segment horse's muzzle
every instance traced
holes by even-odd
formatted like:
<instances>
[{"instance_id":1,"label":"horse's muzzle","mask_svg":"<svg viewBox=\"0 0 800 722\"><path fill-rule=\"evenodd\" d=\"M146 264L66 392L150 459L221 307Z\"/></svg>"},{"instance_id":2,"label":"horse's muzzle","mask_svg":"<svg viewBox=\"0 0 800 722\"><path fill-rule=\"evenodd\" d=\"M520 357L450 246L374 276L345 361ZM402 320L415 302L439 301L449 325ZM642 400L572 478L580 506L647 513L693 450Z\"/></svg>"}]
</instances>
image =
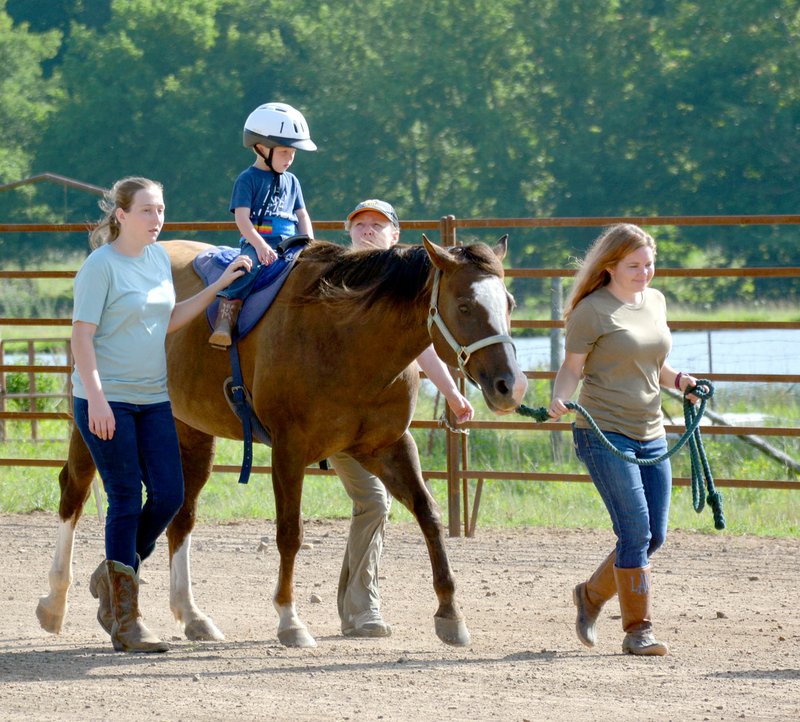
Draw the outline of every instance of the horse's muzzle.
<instances>
[{"instance_id":1,"label":"horse's muzzle","mask_svg":"<svg viewBox=\"0 0 800 722\"><path fill-rule=\"evenodd\" d=\"M522 371L514 363L514 368L495 374L479 373L478 381L485 400L490 409L495 413L507 413L512 412L517 408L524 398L528 385L527 379Z\"/></svg>"}]
</instances>

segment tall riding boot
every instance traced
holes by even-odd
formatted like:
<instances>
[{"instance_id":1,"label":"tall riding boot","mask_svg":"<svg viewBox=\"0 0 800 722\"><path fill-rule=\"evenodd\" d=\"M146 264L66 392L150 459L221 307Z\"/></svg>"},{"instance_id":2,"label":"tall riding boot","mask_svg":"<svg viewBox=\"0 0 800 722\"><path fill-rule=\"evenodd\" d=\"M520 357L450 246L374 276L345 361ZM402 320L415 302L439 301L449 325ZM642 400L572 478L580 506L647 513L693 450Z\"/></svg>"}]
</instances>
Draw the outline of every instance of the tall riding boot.
<instances>
[{"instance_id":1,"label":"tall riding boot","mask_svg":"<svg viewBox=\"0 0 800 722\"><path fill-rule=\"evenodd\" d=\"M215 322L214 329L209 339L209 343L212 347L225 350L232 344L232 333L237 321L243 302L242 300L220 297L219 305Z\"/></svg>"},{"instance_id":2,"label":"tall riding boot","mask_svg":"<svg viewBox=\"0 0 800 722\"><path fill-rule=\"evenodd\" d=\"M102 560L91 576L89 583L89 590L92 596L99 601L97 619L102 628L110 635L111 634L114 621L114 616L111 601L111 595L106 560ZM137 553L137 563L141 565L141 559Z\"/></svg>"},{"instance_id":3,"label":"tall riding boot","mask_svg":"<svg viewBox=\"0 0 800 722\"><path fill-rule=\"evenodd\" d=\"M624 569L613 567L619 598L623 628L626 633L622 646L623 653L646 656L663 656L669 654L666 644L657 641L652 631L651 614L651 585L650 564L642 568Z\"/></svg>"},{"instance_id":4,"label":"tall riding boot","mask_svg":"<svg viewBox=\"0 0 800 722\"><path fill-rule=\"evenodd\" d=\"M117 561L106 560L108 577L111 591L111 603L114 619L111 634L112 643L116 651L137 652L166 652L169 647L145 627L138 605L139 580L138 575L132 568Z\"/></svg>"},{"instance_id":5,"label":"tall riding boot","mask_svg":"<svg viewBox=\"0 0 800 722\"><path fill-rule=\"evenodd\" d=\"M99 605L97 613L97 619L103 629L109 634L111 634L114 621L114 617L111 602L111 597L106 560L102 560L91 576L89 584L89 589L91 594L94 598L99 600Z\"/></svg>"},{"instance_id":6,"label":"tall riding boot","mask_svg":"<svg viewBox=\"0 0 800 722\"><path fill-rule=\"evenodd\" d=\"M588 580L577 585L573 591L573 601L578 610L575 625L578 638L587 647L593 647L596 642L596 622L603 605L617 593L616 582L614 576L614 565L617 553L613 550L610 555L603 561Z\"/></svg>"}]
</instances>

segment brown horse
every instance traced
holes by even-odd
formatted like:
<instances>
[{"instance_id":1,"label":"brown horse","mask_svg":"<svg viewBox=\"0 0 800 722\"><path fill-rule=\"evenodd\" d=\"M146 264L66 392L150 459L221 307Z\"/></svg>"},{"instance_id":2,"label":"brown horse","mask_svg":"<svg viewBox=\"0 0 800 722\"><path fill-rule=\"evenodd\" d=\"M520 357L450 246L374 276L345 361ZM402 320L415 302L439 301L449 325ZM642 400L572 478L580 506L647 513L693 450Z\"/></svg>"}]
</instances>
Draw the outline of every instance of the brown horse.
<instances>
[{"instance_id":1,"label":"brown horse","mask_svg":"<svg viewBox=\"0 0 800 722\"><path fill-rule=\"evenodd\" d=\"M492 248L482 244L444 249L423 238L423 245L359 251L324 242L313 242L300 257L271 308L239 345L243 378L252 395L253 409L272 437L272 477L277 515L276 540L281 561L273 602L279 616L278 639L286 646L312 646L316 643L295 611L293 584L295 557L302 543L301 495L305 467L343 450L384 481L388 491L413 513L426 539L439 605L435 615L435 632L445 642L456 645L469 644L469 633L455 599L455 585L446 553L439 510L423 481L417 449L408 429L416 402L418 374L413 360L432 342L443 360L461 368L480 387L488 407L498 413L517 408L528 386L508 333L513 300L502 282L506 238ZM196 606L190 585L189 548L198 497L211 472L216 437L243 439L242 425L225 400L222 384L231 373L228 354L209 348L207 322L202 316L167 338L169 390L180 439L185 488L185 502L167 530L170 558L170 607L190 640L218 640L224 638L211 619ZM36 613L44 630L59 633L67 607L67 593L71 583L74 530L88 497L95 467L79 432L73 431L68 460L60 474L60 524L55 555L49 575L50 593L41 598ZM189 241L164 242L171 257L177 297L186 298L202 289L191 260L211 246Z\"/></svg>"}]
</instances>

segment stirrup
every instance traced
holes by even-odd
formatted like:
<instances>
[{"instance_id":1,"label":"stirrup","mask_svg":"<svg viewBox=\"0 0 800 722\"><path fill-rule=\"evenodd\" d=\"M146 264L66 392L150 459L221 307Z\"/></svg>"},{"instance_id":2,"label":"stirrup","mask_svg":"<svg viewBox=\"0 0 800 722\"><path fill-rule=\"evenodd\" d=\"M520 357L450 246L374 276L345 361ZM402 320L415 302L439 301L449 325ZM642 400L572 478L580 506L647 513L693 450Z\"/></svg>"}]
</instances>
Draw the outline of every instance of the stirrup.
<instances>
[{"instance_id":1,"label":"stirrup","mask_svg":"<svg viewBox=\"0 0 800 722\"><path fill-rule=\"evenodd\" d=\"M221 342L218 340L214 341L214 335L212 332L212 336L209 339L208 344L213 348L218 350L227 351L233 341L228 341L228 343Z\"/></svg>"}]
</instances>

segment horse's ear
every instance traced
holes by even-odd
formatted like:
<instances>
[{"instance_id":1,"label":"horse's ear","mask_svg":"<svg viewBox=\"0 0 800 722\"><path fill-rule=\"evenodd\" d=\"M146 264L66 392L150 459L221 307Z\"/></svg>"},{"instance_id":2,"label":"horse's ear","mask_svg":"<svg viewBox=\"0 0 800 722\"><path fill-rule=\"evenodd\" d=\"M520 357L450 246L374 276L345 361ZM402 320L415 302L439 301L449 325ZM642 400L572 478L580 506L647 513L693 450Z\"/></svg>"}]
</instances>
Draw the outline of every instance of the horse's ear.
<instances>
[{"instance_id":1,"label":"horse's ear","mask_svg":"<svg viewBox=\"0 0 800 722\"><path fill-rule=\"evenodd\" d=\"M456 260L452 258L445 248L440 247L432 242L423 234L422 236L423 244L434 266L440 270L445 271L449 268L458 265Z\"/></svg>"},{"instance_id":2,"label":"horse's ear","mask_svg":"<svg viewBox=\"0 0 800 722\"><path fill-rule=\"evenodd\" d=\"M493 248L494 253L501 262L505 257L507 253L507 248L508 234L505 234L499 239L497 243Z\"/></svg>"}]
</instances>

